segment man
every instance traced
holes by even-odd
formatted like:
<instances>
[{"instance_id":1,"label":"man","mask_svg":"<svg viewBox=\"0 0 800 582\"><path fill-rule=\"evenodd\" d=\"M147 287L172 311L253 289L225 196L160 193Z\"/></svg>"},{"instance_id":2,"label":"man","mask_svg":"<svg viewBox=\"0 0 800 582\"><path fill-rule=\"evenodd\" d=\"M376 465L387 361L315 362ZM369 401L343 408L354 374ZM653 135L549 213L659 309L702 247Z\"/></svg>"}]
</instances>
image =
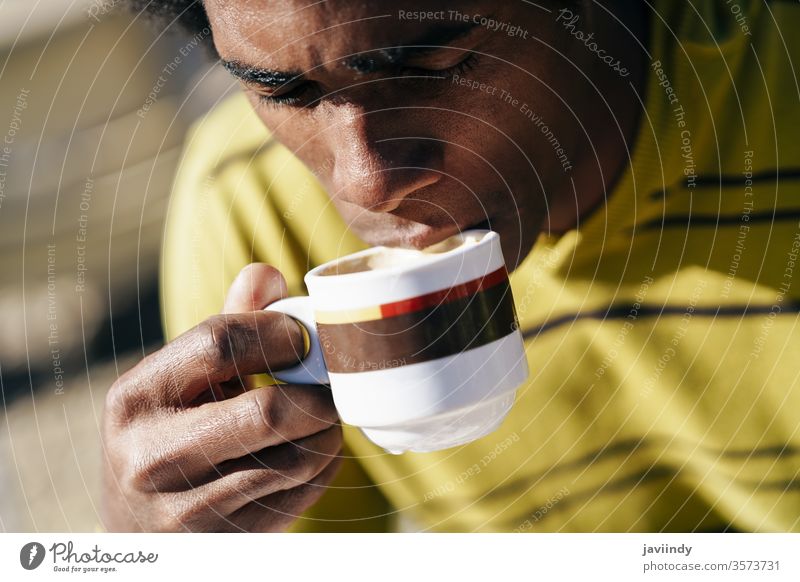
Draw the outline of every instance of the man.
<instances>
[{"instance_id":1,"label":"man","mask_svg":"<svg viewBox=\"0 0 800 582\"><path fill-rule=\"evenodd\" d=\"M650 531L800 530L800 361L796 356L798 288L794 273L800 245L800 144L800 89L793 63L800 61L800 40L791 32L800 19L800 7L791 2L487 2L318 2L245 0L151 1L149 9L196 32L210 25L215 54L242 85L244 93L218 106L189 136L169 213L162 274L165 325L172 342L121 377L109 393L105 422L107 528L127 530L239 530ZM273 384L260 373L294 364L303 350L301 332L291 320L259 310L283 296L303 293L302 274L319 263L374 244L422 247L477 224L500 232L532 373L500 430L470 445L430 454L386 455L351 427L341 429L325 388Z\"/></svg>"}]
</instances>

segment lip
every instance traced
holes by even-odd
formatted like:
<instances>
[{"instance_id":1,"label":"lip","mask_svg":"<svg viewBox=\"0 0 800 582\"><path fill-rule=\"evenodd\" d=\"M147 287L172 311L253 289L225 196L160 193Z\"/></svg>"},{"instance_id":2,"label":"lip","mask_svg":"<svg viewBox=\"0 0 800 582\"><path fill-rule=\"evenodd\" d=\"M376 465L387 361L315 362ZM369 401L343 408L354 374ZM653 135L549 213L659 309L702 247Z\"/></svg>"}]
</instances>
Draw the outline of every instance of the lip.
<instances>
[{"instance_id":1,"label":"lip","mask_svg":"<svg viewBox=\"0 0 800 582\"><path fill-rule=\"evenodd\" d=\"M492 230L491 226L492 218L487 218L479 222L473 223L466 226L455 225L426 230L409 236L388 246L396 246L409 248L413 248L419 250L438 243L456 234L469 230Z\"/></svg>"},{"instance_id":2,"label":"lip","mask_svg":"<svg viewBox=\"0 0 800 582\"><path fill-rule=\"evenodd\" d=\"M329 280L333 279L353 281L360 280L367 280L386 277L388 275L398 275L416 267L435 268L445 262L452 261L454 254L458 255L459 247L438 250L426 256L422 262L410 265L402 262L398 264L382 267L378 269L361 269L353 271L339 272L337 268L343 261L352 261L362 259L374 255L379 247L371 247L353 254L347 257L334 260L316 267L305 275L306 284L311 280ZM499 237L498 233L491 231L483 231L470 248L477 250L488 245L492 245Z\"/></svg>"}]
</instances>

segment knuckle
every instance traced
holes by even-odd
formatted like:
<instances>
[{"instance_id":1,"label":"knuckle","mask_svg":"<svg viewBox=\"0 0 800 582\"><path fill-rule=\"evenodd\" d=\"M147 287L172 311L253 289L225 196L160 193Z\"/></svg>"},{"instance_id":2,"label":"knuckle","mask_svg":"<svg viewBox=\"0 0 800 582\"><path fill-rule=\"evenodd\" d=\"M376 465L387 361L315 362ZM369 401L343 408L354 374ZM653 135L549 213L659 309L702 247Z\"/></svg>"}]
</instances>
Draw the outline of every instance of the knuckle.
<instances>
[{"instance_id":1,"label":"knuckle","mask_svg":"<svg viewBox=\"0 0 800 582\"><path fill-rule=\"evenodd\" d=\"M110 388L106 394L104 404L105 413L107 418L111 420L117 420L125 418L127 416L126 412L128 408L128 399L123 384L118 379Z\"/></svg>"},{"instance_id":2,"label":"knuckle","mask_svg":"<svg viewBox=\"0 0 800 582\"><path fill-rule=\"evenodd\" d=\"M227 371L235 364L236 354L234 342L236 335L233 323L220 316L214 316L199 324L196 329L196 338L204 366L209 373L216 375Z\"/></svg>"},{"instance_id":3,"label":"knuckle","mask_svg":"<svg viewBox=\"0 0 800 582\"><path fill-rule=\"evenodd\" d=\"M314 444L313 448L307 447L297 447L304 456L305 462L300 468L301 474L297 478L304 482L312 480L330 464L336 460L342 444L342 437L341 428L337 426L326 430L318 442Z\"/></svg>"},{"instance_id":4,"label":"knuckle","mask_svg":"<svg viewBox=\"0 0 800 582\"><path fill-rule=\"evenodd\" d=\"M291 450L287 452L289 473L295 481L295 485L308 482L313 479L319 474L332 462L336 459L341 446L341 438L340 431L330 429L320 438L314 440L313 444L305 443L292 443Z\"/></svg>"},{"instance_id":5,"label":"knuckle","mask_svg":"<svg viewBox=\"0 0 800 582\"><path fill-rule=\"evenodd\" d=\"M167 515L164 526L169 531L199 531L206 528L201 528L200 525L205 522L210 509L205 501L187 500L175 505Z\"/></svg>"},{"instance_id":6,"label":"knuckle","mask_svg":"<svg viewBox=\"0 0 800 582\"><path fill-rule=\"evenodd\" d=\"M321 390L314 388L313 392L307 393L305 398L294 400L294 408L304 419L312 422L316 425L320 425L327 427L335 423L338 419L338 413L334 403L332 397Z\"/></svg>"},{"instance_id":7,"label":"knuckle","mask_svg":"<svg viewBox=\"0 0 800 582\"><path fill-rule=\"evenodd\" d=\"M303 487L309 491L312 495L319 496L335 478L341 466L341 457L333 457L323 468L320 472L306 482Z\"/></svg>"},{"instance_id":8,"label":"knuckle","mask_svg":"<svg viewBox=\"0 0 800 582\"><path fill-rule=\"evenodd\" d=\"M337 455L341 452L344 441L343 431L341 425L337 424L332 426L329 430L329 438L331 439L332 447Z\"/></svg>"},{"instance_id":9,"label":"knuckle","mask_svg":"<svg viewBox=\"0 0 800 582\"><path fill-rule=\"evenodd\" d=\"M282 278L282 275L276 267L265 263L250 263L241 269L238 277L246 277L249 279L253 278L257 274L262 276L265 280L271 280L279 277Z\"/></svg>"},{"instance_id":10,"label":"knuckle","mask_svg":"<svg viewBox=\"0 0 800 582\"><path fill-rule=\"evenodd\" d=\"M143 409L144 403L140 393L136 388L135 384L129 381L129 375L125 375L114 382L106 394L104 402L105 420L114 425L125 425L131 422L136 415Z\"/></svg>"},{"instance_id":11,"label":"knuckle","mask_svg":"<svg viewBox=\"0 0 800 582\"><path fill-rule=\"evenodd\" d=\"M304 473L311 469L310 457L310 453L301 446L295 443L286 443L284 453L280 469L276 469L283 473L284 476L291 477L295 479L302 479Z\"/></svg>"},{"instance_id":12,"label":"knuckle","mask_svg":"<svg viewBox=\"0 0 800 582\"><path fill-rule=\"evenodd\" d=\"M327 463L327 459L320 456L311 454L312 455L306 455L309 460L304 464L298 468L296 474L293 476L296 481L292 484L295 486L300 486L312 480L316 475L320 473ZM311 459L313 456L313 462Z\"/></svg>"},{"instance_id":13,"label":"knuckle","mask_svg":"<svg viewBox=\"0 0 800 582\"><path fill-rule=\"evenodd\" d=\"M126 480L129 488L136 491L157 491L160 478L171 463L160 457L154 454L142 454L140 453L132 458L128 468Z\"/></svg>"},{"instance_id":14,"label":"knuckle","mask_svg":"<svg viewBox=\"0 0 800 582\"><path fill-rule=\"evenodd\" d=\"M337 454L341 449L343 442L343 432L340 424L334 424L321 433L321 437L317 447L320 451L320 454L331 455Z\"/></svg>"},{"instance_id":15,"label":"knuckle","mask_svg":"<svg viewBox=\"0 0 800 582\"><path fill-rule=\"evenodd\" d=\"M104 406L104 416L106 421L118 425L127 425L140 415L145 415L159 405L157 394L160 387L157 378L160 366L159 360L154 353L142 360L135 366L119 377L111 386L105 395Z\"/></svg>"},{"instance_id":16,"label":"knuckle","mask_svg":"<svg viewBox=\"0 0 800 582\"><path fill-rule=\"evenodd\" d=\"M283 420L283 415L280 407L276 401L275 392L267 389L260 389L255 391L249 410L251 421L259 436L263 438L268 438L280 432L280 427Z\"/></svg>"},{"instance_id":17,"label":"knuckle","mask_svg":"<svg viewBox=\"0 0 800 582\"><path fill-rule=\"evenodd\" d=\"M273 470L262 468L242 471L237 474L235 479L231 488L236 494L241 496L251 501L256 496L260 497L268 494L274 490L278 489L276 481L278 476Z\"/></svg>"}]
</instances>

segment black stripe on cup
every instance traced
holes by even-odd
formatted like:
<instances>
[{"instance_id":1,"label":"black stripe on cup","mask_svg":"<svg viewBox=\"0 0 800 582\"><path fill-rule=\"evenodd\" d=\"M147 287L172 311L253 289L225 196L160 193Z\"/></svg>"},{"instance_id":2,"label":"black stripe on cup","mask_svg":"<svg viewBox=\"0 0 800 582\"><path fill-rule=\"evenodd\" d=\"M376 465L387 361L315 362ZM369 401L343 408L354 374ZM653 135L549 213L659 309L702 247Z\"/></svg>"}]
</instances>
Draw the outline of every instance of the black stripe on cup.
<instances>
[{"instance_id":1,"label":"black stripe on cup","mask_svg":"<svg viewBox=\"0 0 800 582\"><path fill-rule=\"evenodd\" d=\"M510 283L506 280L470 296L443 303L433 307L392 317L351 323L316 324L327 368L332 373L353 373L391 368L438 359L488 344L515 332L518 327Z\"/></svg>"}]
</instances>

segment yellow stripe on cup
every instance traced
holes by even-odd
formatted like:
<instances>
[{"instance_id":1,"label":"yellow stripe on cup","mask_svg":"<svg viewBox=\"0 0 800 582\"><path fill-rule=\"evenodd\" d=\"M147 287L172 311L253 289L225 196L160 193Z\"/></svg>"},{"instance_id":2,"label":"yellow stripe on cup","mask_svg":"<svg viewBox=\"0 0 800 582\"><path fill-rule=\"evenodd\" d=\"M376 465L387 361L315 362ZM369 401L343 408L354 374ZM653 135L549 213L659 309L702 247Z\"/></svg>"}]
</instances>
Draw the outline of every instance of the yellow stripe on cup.
<instances>
[{"instance_id":1,"label":"yellow stripe on cup","mask_svg":"<svg viewBox=\"0 0 800 582\"><path fill-rule=\"evenodd\" d=\"M494 287L499 284L508 282L508 274L504 265L496 270L480 277L459 284L452 287L384 304L348 310L336 311L315 311L315 317L318 324L342 324L374 321L420 311L429 308L455 301L461 298L469 297Z\"/></svg>"},{"instance_id":2,"label":"yellow stripe on cup","mask_svg":"<svg viewBox=\"0 0 800 582\"><path fill-rule=\"evenodd\" d=\"M322 324L335 324L350 323L380 319L383 317L380 304L363 308L349 310L335 311L315 311L315 318L316 322Z\"/></svg>"}]
</instances>

